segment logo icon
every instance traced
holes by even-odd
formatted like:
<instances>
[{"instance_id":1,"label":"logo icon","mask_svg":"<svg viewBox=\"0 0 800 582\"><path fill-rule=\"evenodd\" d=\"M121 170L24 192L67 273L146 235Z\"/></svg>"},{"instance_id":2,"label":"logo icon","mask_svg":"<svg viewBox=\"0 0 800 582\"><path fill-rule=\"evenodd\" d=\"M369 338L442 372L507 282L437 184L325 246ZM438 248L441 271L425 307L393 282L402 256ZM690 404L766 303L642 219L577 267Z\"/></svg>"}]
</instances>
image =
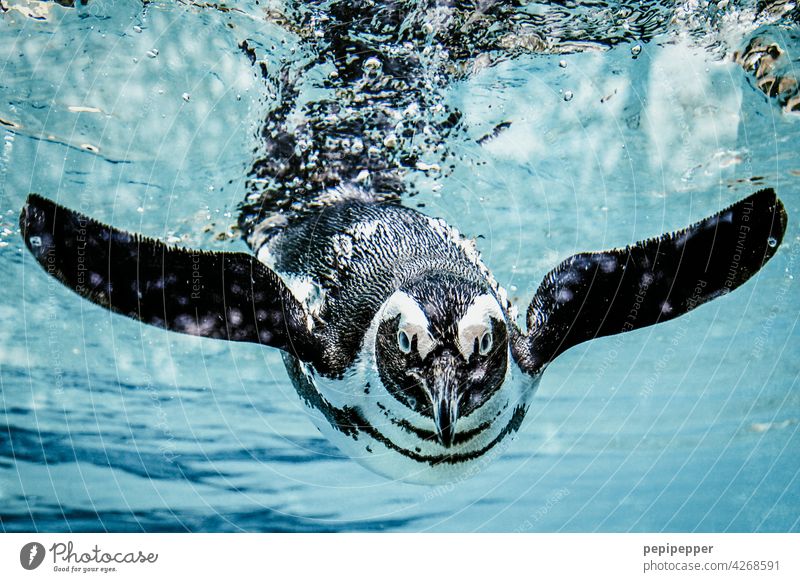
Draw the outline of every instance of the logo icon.
<instances>
[{"instance_id":1,"label":"logo icon","mask_svg":"<svg viewBox=\"0 0 800 582\"><path fill-rule=\"evenodd\" d=\"M20 562L23 568L27 570L33 570L40 566L45 557L45 549L43 545L37 542L30 542L23 546L20 552Z\"/></svg>"}]
</instances>

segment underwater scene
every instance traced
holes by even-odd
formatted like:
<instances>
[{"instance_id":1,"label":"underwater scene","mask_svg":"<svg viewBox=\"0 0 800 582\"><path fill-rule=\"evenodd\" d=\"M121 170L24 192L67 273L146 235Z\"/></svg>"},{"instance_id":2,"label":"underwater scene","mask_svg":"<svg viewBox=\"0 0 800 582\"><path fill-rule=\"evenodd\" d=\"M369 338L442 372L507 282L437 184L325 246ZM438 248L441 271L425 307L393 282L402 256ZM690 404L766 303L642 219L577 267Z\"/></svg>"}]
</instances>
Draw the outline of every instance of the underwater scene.
<instances>
[{"instance_id":1,"label":"underwater scene","mask_svg":"<svg viewBox=\"0 0 800 582\"><path fill-rule=\"evenodd\" d=\"M292 1L0 0L0 516L1 532L798 532L800 524L800 152L800 7L785 0L522 2L419 0ZM456 228L475 248L526 329L526 310L550 271L576 253L617 249L687 227L765 188L776 191L788 217L782 239L770 237L767 263L734 290L664 323L576 343L526 389L526 412L510 421L511 434L459 471L421 484L364 461L318 430L318 419L292 381L308 372L270 345L173 333L98 307L44 272L20 226L20 213L32 192L109 225L187 249L256 255L275 235L349 197L413 209ZM355 351L368 325L346 330ZM437 438L459 442L444 426Z\"/></svg>"}]
</instances>

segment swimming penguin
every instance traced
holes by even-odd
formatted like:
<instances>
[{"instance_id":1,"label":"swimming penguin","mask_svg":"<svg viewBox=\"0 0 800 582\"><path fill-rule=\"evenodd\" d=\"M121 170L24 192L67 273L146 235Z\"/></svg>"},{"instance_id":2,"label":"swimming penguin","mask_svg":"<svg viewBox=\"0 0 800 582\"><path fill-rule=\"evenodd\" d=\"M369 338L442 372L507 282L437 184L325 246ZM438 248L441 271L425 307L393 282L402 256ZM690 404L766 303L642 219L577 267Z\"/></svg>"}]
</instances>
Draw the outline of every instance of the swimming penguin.
<instances>
[{"instance_id":1,"label":"swimming penguin","mask_svg":"<svg viewBox=\"0 0 800 582\"><path fill-rule=\"evenodd\" d=\"M546 365L571 347L593 338L626 332L673 319L742 285L777 252L788 221L783 205L772 189L764 189L685 229L614 250L580 253L568 258L546 275L527 309L524 329L517 325L515 309L472 243L443 221L402 205L383 201L350 184L329 192L327 204L266 236L253 255L237 252L208 252L180 248L111 227L31 193L19 218L25 244L46 272L82 296L113 311L158 327L202 337L258 343L281 350L289 376L320 430L343 451L382 476L429 484L459 477L518 431Z\"/></svg>"}]
</instances>

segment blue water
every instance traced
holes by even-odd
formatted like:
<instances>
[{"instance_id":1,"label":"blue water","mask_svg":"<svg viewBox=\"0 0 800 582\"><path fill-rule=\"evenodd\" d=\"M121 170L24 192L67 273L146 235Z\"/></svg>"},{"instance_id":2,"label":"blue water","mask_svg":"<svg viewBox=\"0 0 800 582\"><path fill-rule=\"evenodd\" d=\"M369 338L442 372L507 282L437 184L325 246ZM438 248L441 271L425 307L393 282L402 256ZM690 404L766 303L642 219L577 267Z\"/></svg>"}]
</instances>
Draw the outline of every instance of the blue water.
<instances>
[{"instance_id":1,"label":"blue water","mask_svg":"<svg viewBox=\"0 0 800 582\"><path fill-rule=\"evenodd\" d=\"M402 484L375 475L343 456L317 432L287 378L277 350L171 334L110 313L81 299L47 276L23 247L16 218L28 192L39 192L116 226L192 247L245 250L234 226L261 121L275 102L238 46L243 38L257 39L277 63L297 59L295 33L254 2L232 2L233 12L170 3L102 2L73 10L48 2L13 2L0 17L0 523L3 531L800 531L800 289L800 115L785 111L729 56L759 30L771 33L790 56L800 54L796 15L758 14L744 2L710 18L708 7L686 4L646 35L621 27L595 28L592 42L494 59L446 88L445 102L463 111L468 138L450 145L460 159L451 176L413 176L425 212L442 217L477 239L485 261L523 310L544 274L562 259L578 251L615 247L687 225L766 185L776 188L786 206L790 220L783 246L762 272L739 290L671 322L575 347L548 368L520 435L469 478L435 487ZM504 121L512 124L491 140L476 141Z\"/></svg>"}]
</instances>

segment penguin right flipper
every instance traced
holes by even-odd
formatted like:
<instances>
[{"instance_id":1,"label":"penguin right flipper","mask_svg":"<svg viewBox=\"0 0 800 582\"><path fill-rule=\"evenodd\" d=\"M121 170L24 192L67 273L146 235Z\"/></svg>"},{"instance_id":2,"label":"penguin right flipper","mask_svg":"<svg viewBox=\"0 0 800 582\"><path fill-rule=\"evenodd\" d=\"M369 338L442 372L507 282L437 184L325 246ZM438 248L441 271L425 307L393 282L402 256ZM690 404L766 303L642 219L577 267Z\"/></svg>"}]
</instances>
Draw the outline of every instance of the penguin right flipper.
<instances>
[{"instance_id":1,"label":"penguin right flipper","mask_svg":"<svg viewBox=\"0 0 800 582\"><path fill-rule=\"evenodd\" d=\"M781 242L787 225L787 217L783 204L771 188L755 193L724 210L683 230L637 243L624 249L574 255L566 260L544 278L527 312L528 335L519 335L513 346L514 358L527 373L536 373L570 347L591 339L630 331L672 319L743 284L773 256Z\"/></svg>"},{"instance_id":2,"label":"penguin right flipper","mask_svg":"<svg viewBox=\"0 0 800 582\"><path fill-rule=\"evenodd\" d=\"M20 225L25 244L46 272L83 297L110 310L158 327L187 334L227 340L259 343L289 352L306 361L312 361L319 352L305 310L277 275L250 255L241 253L195 251L168 246L159 241L112 228L36 194L30 194L21 212Z\"/></svg>"}]
</instances>

